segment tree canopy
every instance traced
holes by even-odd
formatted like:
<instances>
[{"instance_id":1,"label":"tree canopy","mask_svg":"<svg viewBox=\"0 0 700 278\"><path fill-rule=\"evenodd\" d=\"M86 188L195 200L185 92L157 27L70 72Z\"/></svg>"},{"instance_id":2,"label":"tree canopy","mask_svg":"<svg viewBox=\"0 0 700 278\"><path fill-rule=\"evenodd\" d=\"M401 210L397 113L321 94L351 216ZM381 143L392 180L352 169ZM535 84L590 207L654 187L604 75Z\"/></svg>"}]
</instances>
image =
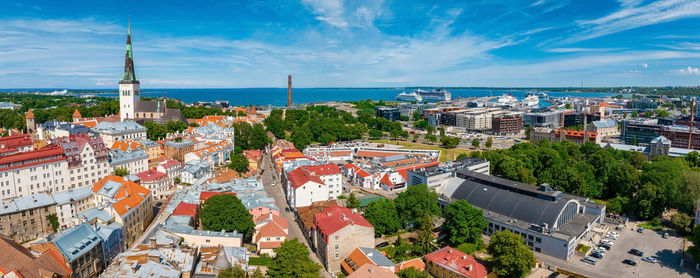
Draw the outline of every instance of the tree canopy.
<instances>
[{"instance_id":1,"label":"tree canopy","mask_svg":"<svg viewBox=\"0 0 700 278\"><path fill-rule=\"evenodd\" d=\"M231 156L231 161L227 166L227 167L236 171L240 173L243 173L247 171L249 166L249 162L246 156L241 153L233 153Z\"/></svg>"},{"instance_id":2,"label":"tree canopy","mask_svg":"<svg viewBox=\"0 0 700 278\"><path fill-rule=\"evenodd\" d=\"M244 235L244 239L249 239L255 226L252 215L248 211L239 199L234 195L228 194L210 196L204 203L200 216L201 222L205 230L216 231L226 230L227 232L236 231Z\"/></svg>"},{"instance_id":3,"label":"tree canopy","mask_svg":"<svg viewBox=\"0 0 700 278\"><path fill-rule=\"evenodd\" d=\"M303 278L319 277L319 272L321 266L312 261L309 257L309 251L307 247L296 239L292 239L290 240L285 240L281 245L281 247L276 249L276 256L268 267L267 275L272 278L300 277Z\"/></svg>"},{"instance_id":4,"label":"tree canopy","mask_svg":"<svg viewBox=\"0 0 700 278\"><path fill-rule=\"evenodd\" d=\"M393 199L400 217L403 224L414 223L423 217L424 215L435 216L439 215L441 211L437 204L438 197L437 193L432 189L423 184L410 186L404 191L398 194L397 198Z\"/></svg>"},{"instance_id":5,"label":"tree canopy","mask_svg":"<svg viewBox=\"0 0 700 278\"><path fill-rule=\"evenodd\" d=\"M524 239L517 235L507 230L502 232L498 232L491 236L488 248L488 253L492 256L493 270L497 275L505 277L524 277L529 274L532 268L535 267L536 261L533 252L524 243Z\"/></svg>"},{"instance_id":6,"label":"tree canopy","mask_svg":"<svg viewBox=\"0 0 700 278\"><path fill-rule=\"evenodd\" d=\"M464 200L459 200L445 207L444 216L445 221L442 227L442 231L447 235L447 239L452 246L458 246L464 243L472 243L481 244L481 234L483 230L487 228L487 223L481 210L475 208L470 204Z\"/></svg>"},{"instance_id":7,"label":"tree canopy","mask_svg":"<svg viewBox=\"0 0 700 278\"><path fill-rule=\"evenodd\" d=\"M375 235L379 236L383 234L391 234L401 229L401 224L396 207L392 199L378 199L368 204L364 211L364 217L375 227Z\"/></svg>"},{"instance_id":8,"label":"tree canopy","mask_svg":"<svg viewBox=\"0 0 700 278\"><path fill-rule=\"evenodd\" d=\"M492 174L505 178L535 185L547 183L559 190L569 193L588 197L608 200L609 211L613 212L633 214L642 219L649 219L659 216L665 209L676 208L687 214L694 213L695 203L700 197L700 168L692 168L700 157L694 152L685 157L670 158L665 156L659 156L649 162L642 153L601 148L598 144L588 143L580 146L567 141L551 143L543 139L538 145L527 143L519 143L509 149L478 152L470 152L470 156L489 160Z\"/></svg>"}]
</instances>

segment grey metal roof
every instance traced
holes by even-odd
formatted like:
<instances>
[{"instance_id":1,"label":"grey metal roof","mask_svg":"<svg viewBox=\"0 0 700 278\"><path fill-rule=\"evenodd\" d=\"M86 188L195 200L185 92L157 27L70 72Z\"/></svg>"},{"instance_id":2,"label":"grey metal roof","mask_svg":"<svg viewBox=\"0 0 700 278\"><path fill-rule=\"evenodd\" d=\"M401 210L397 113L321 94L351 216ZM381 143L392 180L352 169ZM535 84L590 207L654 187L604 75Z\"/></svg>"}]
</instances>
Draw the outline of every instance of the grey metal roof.
<instances>
[{"instance_id":1,"label":"grey metal roof","mask_svg":"<svg viewBox=\"0 0 700 278\"><path fill-rule=\"evenodd\" d=\"M107 222L111 221L114 217L109 211L110 210L106 210L102 207L96 207L87 210L79 214L79 217L85 219L89 222L93 220L94 219L98 219L103 222Z\"/></svg>"},{"instance_id":2,"label":"grey metal roof","mask_svg":"<svg viewBox=\"0 0 700 278\"><path fill-rule=\"evenodd\" d=\"M51 195L57 205L61 205L66 204L72 201L79 200L89 197L93 194L91 185L85 187L79 188L74 190L64 191L58 192Z\"/></svg>"},{"instance_id":3,"label":"grey metal roof","mask_svg":"<svg viewBox=\"0 0 700 278\"><path fill-rule=\"evenodd\" d=\"M180 142L176 142L171 140L164 143L166 147L167 146L177 148L182 148L194 145L194 143L188 139L185 139Z\"/></svg>"},{"instance_id":4,"label":"grey metal roof","mask_svg":"<svg viewBox=\"0 0 700 278\"><path fill-rule=\"evenodd\" d=\"M484 210L485 217L491 211L511 218L516 220L539 225L546 223L550 227L554 227L558 216L565 206L569 199L565 198L561 198L556 201L549 201L524 195L471 181L465 179L456 189L450 197L454 199L465 200L474 206Z\"/></svg>"},{"instance_id":5,"label":"grey metal roof","mask_svg":"<svg viewBox=\"0 0 700 278\"><path fill-rule=\"evenodd\" d=\"M395 266L395 264L391 261L379 251L373 248L359 247L357 248L366 255L375 265L380 266Z\"/></svg>"},{"instance_id":6,"label":"grey metal roof","mask_svg":"<svg viewBox=\"0 0 700 278\"><path fill-rule=\"evenodd\" d=\"M607 120L593 121L592 124L598 128L605 128L616 127L617 125L616 121L612 119L605 119Z\"/></svg>"},{"instance_id":7,"label":"grey metal roof","mask_svg":"<svg viewBox=\"0 0 700 278\"><path fill-rule=\"evenodd\" d=\"M102 134L102 133L111 135L127 133L146 132L146 128L133 121L113 122L109 122L103 121L98 124L94 127L92 129L97 132Z\"/></svg>"},{"instance_id":8,"label":"grey metal roof","mask_svg":"<svg viewBox=\"0 0 700 278\"><path fill-rule=\"evenodd\" d=\"M54 243L65 257L71 262L85 253L89 251L97 245L102 242L101 237L93 230L91 226L86 223L65 230L56 236L53 241Z\"/></svg>"},{"instance_id":9,"label":"grey metal roof","mask_svg":"<svg viewBox=\"0 0 700 278\"><path fill-rule=\"evenodd\" d=\"M138 160L148 159L148 154L141 149L129 152L125 152L119 149L110 150L110 166L119 165L133 161Z\"/></svg>"},{"instance_id":10,"label":"grey metal roof","mask_svg":"<svg viewBox=\"0 0 700 278\"><path fill-rule=\"evenodd\" d=\"M10 201L4 201L0 202L0 215L10 214L31 209L38 208L46 206L54 205L55 201L48 194L44 193L40 193L16 198Z\"/></svg>"},{"instance_id":11,"label":"grey metal roof","mask_svg":"<svg viewBox=\"0 0 700 278\"><path fill-rule=\"evenodd\" d=\"M159 144L152 140L148 139L138 139L140 140L135 140L139 143L145 147L145 148L156 147L160 146Z\"/></svg>"}]
</instances>

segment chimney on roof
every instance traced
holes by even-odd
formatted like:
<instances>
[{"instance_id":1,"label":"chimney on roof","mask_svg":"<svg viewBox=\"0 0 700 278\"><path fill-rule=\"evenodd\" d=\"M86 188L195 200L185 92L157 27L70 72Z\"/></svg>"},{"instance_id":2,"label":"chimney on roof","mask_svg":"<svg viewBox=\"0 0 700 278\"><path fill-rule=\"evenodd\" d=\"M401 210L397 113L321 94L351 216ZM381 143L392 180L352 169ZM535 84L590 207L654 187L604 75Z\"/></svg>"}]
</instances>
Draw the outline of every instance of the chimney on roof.
<instances>
[{"instance_id":1,"label":"chimney on roof","mask_svg":"<svg viewBox=\"0 0 700 278\"><path fill-rule=\"evenodd\" d=\"M473 268L473 267L470 263L470 265L466 267L467 271L471 272Z\"/></svg>"},{"instance_id":2,"label":"chimney on roof","mask_svg":"<svg viewBox=\"0 0 700 278\"><path fill-rule=\"evenodd\" d=\"M452 253L452 249L450 248L448 248L448 253Z\"/></svg>"},{"instance_id":3,"label":"chimney on roof","mask_svg":"<svg viewBox=\"0 0 700 278\"><path fill-rule=\"evenodd\" d=\"M465 260L467 259L467 255L466 254L462 256L462 259Z\"/></svg>"},{"instance_id":4,"label":"chimney on roof","mask_svg":"<svg viewBox=\"0 0 700 278\"><path fill-rule=\"evenodd\" d=\"M368 270L369 273L373 273L373 269L371 266Z\"/></svg>"}]
</instances>

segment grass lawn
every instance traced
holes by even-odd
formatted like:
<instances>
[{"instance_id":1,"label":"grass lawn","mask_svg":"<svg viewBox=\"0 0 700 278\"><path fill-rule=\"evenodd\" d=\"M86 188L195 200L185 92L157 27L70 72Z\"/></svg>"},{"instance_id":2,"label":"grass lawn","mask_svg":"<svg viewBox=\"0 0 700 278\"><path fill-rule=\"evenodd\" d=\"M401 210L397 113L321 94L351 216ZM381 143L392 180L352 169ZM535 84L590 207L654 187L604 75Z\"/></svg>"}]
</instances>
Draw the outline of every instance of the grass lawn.
<instances>
[{"instance_id":1,"label":"grass lawn","mask_svg":"<svg viewBox=\"0 0 700 278\"><path fill-rule=\"evenodd\" d=\"M425 144L420 142L411 142L399 141L384 139L379 140L368 140L369 142L378 143L398 145L403 146L402 148L410 149L431 150L439 150L441 151L439 159L440 162L445 162L455 160L458 155L464 153L469 154L470 150L466 149L457 148L451 149L443 148L438 146Z\"/></svg>"},{"instance_id":2,"label":"grass lawn","mask_svg":"<svg viewBox=\"0 0 700 278\"><path fill-rule=\"evenodd\" d=\"M637 227L642 227L646 229L657 231L661 231L663 229L662 226L654 226L650 223L648 222L646 223L637 225L639 226Z\"/></svg>"},{"instance_id":3,"label":"grass lawn","mask_svg":"<svg viewBox=\"0 0 700 278\"><path fill-rule=\"evenodd\" d=\"M271 264L273 258L271 257L249 257L249 265L262 266L267 266Z\"/></svg>"}]
</instances>

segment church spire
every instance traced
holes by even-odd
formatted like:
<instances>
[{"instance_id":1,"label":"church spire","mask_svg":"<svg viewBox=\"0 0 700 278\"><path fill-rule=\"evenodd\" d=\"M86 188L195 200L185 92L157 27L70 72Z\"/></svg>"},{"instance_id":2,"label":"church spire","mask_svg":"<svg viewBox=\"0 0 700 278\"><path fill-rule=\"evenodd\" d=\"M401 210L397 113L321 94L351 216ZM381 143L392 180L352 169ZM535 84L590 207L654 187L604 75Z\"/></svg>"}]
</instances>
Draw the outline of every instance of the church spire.
<instances>
[{"instance_id":1,"label":"church spire","mask_svg":"<svg viewBox=\"0 0 700 278\"><path fill-rule=\"evenodd\" d=\"M135 74L133 60L133 54L132 50L131 37L130 19L129 17L128 30L127 39L126 52L124 72L120 83L138 83Z\"/></svg>"}]
</instances>

